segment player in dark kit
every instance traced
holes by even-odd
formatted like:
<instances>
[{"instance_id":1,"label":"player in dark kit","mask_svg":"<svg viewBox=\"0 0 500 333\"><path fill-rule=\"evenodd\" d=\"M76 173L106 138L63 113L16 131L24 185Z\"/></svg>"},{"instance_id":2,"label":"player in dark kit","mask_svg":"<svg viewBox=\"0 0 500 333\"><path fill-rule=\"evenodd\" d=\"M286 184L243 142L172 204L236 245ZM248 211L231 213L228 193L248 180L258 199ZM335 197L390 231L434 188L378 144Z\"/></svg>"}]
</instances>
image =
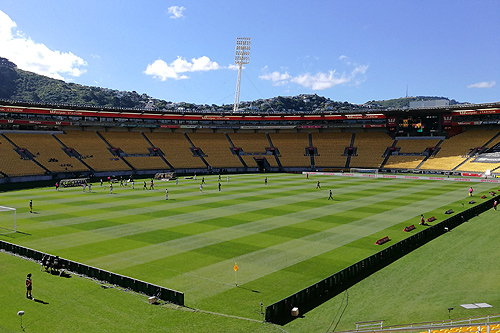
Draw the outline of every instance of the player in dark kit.
<instances>
[{"instance_id":1,"label":"player in dark kit","mask_svg":"<svg viewBox=\"0 0 500 333\"><path fill-rule=\"evenodd\" d=\"M329 199L333 200L332 192L331 188L329 191L329 195L328 200L331 200Z\"/></svg>"},{"instance_id":2,"label":"player in dark kit","mask_svg":"<svg viewBox=\"0 0 500 333\"><path fill-rule=\"evenodd\" d=\"M30 272L27 276L26 281L26 298L31 299L33 299L32 292L32 282L31 278L32 274Z\"/></svg>"},{"instance_id":3,"label":"player in dark kit","mask_svg":"<svg viewBox=\"0 0 500 333\"><path fill-rule=\"evenodd\" d=\"M31 199L29 203L30 213L34 212L32 210L33 207L32 204L32 200Z\"/></svg>"},{"instance_id":4,"label":"player in dark kit","mask_svg":"<svg viewBox=\"0 0 500 333\"><path fill-rule=\"evenodd\" d=\"M316 187L316 189L321 189L320 185L320 181L318 181Z\"/></svg>"}]
</instances>

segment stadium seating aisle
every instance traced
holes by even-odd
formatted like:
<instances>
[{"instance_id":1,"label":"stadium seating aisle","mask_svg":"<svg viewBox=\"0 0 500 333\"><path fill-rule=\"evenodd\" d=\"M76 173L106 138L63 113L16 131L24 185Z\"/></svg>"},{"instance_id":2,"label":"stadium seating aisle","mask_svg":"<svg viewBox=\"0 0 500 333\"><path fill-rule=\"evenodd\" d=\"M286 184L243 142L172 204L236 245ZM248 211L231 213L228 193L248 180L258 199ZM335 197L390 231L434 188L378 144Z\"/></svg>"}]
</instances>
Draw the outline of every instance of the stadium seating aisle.
<instances>
[{"instance_id":1,"label":"stadium seating aisle","mask_svg":"<svg viewBox=\"0 0 500 333\"><path fill-rule=\"evenodd\" d=\"M131 170L122 160L115 156L109 151L107 146L101 138L93 131L84 132L82 131L71 130L66 132L66 134L56 134L56 137L68 147L76 150L81 155L83 160L93 169L99 171L108 171Z\"/></svg>"},{"instance_id":2,"label":"stadium seating aisle","mask_svg":"<svg viewBox=\"0 0 500 333\"><path fill-rule=\"evenodd\" d=\"M457 167L460 163L464 162L467 158L466 154L472 149L483 146L497 134L499 130L469 130L469 131L453 136L446 140L440 145L440 149L436 155L428 159L420 168L424 170L452 170Z\"/></svg>"},{"instance_id":3,"label":"stadium seating aisle","mask_svg":"<svg viewBox=\"0 0 500 333\"><path fill-rule=\"evenodd\" d=\"M345 148L349 146L352 135L352 133L312 133L312 142L314 147L316 147L319 155L314 157L316 167L337 167L344 168L348 157L342 156Z\"/></svg>"},{"instance_id":4,"label":"stadium seating aisle","mask_svg":"<svg viewBox=\"0 0 500 333\"><path fill-rule=\"evenodd\" d=\"M278 148L280 155L279 159L283 167L311 167L310 155L305 155L305 149L309 146L308 133L271 133L270 136L274 147Z\"/></svg>"},{"instance_id":5,"label":"stadium seating aisle","mask_svg":"<svg viewBox=\"0 0 500 333\"><path fill-rule=\"evenodd\" d=\"M156 170L167 169L170 167L158 156L149 156L150 152L147 148L152 148L144 138L140 132L135 132L113 131L111 132L99 132L110 145L121 150L128 155L144 155L142 156L128 156L124 157L126 161L130 163L136 170Z\"/></svg>"},{"instance_id":6,"label":"stadium seating aisle","mask_svg":"<svg viewBox=\"0 0 500 333\"><path fill-rule=\"evenodd\" d=\"M231 146L224 133L190 133L189 137L195 146L200 147L206 156L205 159L212 168L243 167L243 165L237 156L231 153Z\"/></svg>"},{"instance_id":7,"label":"stadium seating aisle","mask_svg":"<svg viewBox=\"0 0 500 333\"><path fill-rule=\"evenodd\" d=\"M440 140L398 140L395 146L400 148L399 154L419 153L424 153L425 149L427 148L436 146ZM411 156L395 155L391 155L388 160L384 167L389 168L395 168L414 169L424 160L426 156Z\"/></svg>"},{"instance_id":8,"label":"stadium seating aisle","mask_svg":"<svg viewBox=\"0 0 500 333\"><path fill-rule=\"evenodd\" d=\"M206 166L200 158L192 155L194 154L190 151L191 146L185 137L183 133L157 132L145 133L147 138L151 141L154 146L160 148L165 155L166 160L176 168L206 168Z\"/></svg>"},{"instance_id":9,"label":"stadium seating aisle","mask_svg":"<svg viewBox=\"0 0 500 333\"><path fill-rule=\"evenodd\" d=\"M265 148L270 146L265 134L263 133L230 133L229 136L233 143L235 147L242 148L246 154L251 153L252 155L247 155L243 155L242 157L248 167L256 167L257 165L253 157L265 157L269 163L271 167L278 167L275 157L271 155L265 155L266 151ZM253 154L257 154L259 155L253 155Z\"/></svg>"},{"instance_id":10,"label":"stadium seating aisle","mask_svg":"<svg viewBox=\"0 0 500 333\"><path fill-rule=\"evenodd\" d=\"M379 168L384 160L383 155L386 149L392 145L393 141L388 134L381 132L357 132L355 138L354 145L357 149L356 156L352 156L350 162L350 167L360 167Z\"/></svg>"},{"instance_id":11,"label":"stadium seating aisle","mask_svg":"<svg viewBox=\"0 0 500 333\"><path fill-rule=\"evenodd\" d=\"M5 135L19 147L26 148L34 155L35 155L36 161L52 172L83 171L89 171L86 167L75 158L72 158L65 153L60 143L49 134L29 133L31 134L19 133L13 133L11 134Z\"/></svg>"},{"instance_id":12,"label":"stadium seating aisle","mask_svg":"<svg viewBox=\"0 0 500 333\"><path fill-rule=\"evenodd\" d=\"M9 176L18 176L37 175L41 175L45 173L45 171L32 161L22 159L20 155L16 153L13 146L6 140L0 135L0 170Z\"/></svg>"}]
</instances>

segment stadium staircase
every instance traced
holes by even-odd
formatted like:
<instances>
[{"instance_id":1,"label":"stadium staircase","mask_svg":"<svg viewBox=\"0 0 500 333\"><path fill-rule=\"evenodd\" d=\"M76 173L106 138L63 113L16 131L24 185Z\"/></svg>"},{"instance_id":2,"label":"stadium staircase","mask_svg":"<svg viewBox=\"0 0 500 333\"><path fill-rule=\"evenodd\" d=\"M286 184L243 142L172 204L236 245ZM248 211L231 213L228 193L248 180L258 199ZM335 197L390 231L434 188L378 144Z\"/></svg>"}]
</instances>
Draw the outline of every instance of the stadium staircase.
<instances>
[{"instance_id":1,"label":"stadium staircase","mask_svg":"<svg viewBox=\"0 0 500 333\"><path fill-rule=\"evenodd\" d=\"M71 147L68 147L58 138L53 134L50 135L62 146L65 151L66 151ZM95 172L95 170L86 163L80 158L76 158L79 162L85 166L85 167L93 172Z\"/></svg>"},{"instance_id":2,"label":"stadium staircase","mask_svg":"<svg viewBox=\"0 0 500 333\"><path fill-rule=\"evenodd\" d=\"M415 170L419 170L420 167L430 158L432 154L427 155L422 161L415 169ZM436 149L437 150L432 153L434 154L439 151L440 147L440 146L444 141L446 139L442 139L435 145Z\"/></svg>"},{"instance_id":3,"label":"stadium staircase","mask_svg":"<svg viewBox=\"0 0 500 333\"><path fill-rule=\"evenodd\" d=\"M228 134L229 133L225 133L225 136L229 143L232 149L236 148ZM240 161L245 169L249 168L248 167L247 165L241 156L241 155L238 154L237 156Z\"/></svg>"},{"instance_id":4,"label":"stadium staircase","mask_svg":"<svg viewBox=\"0 0 500 333\"><path fill-rule=\"evenodd\" d=\"M355 140L356 132L353 132L351 137L351 141L349 147L354 148L354 144ZM349 169L349 167L352 155L348 155L347 158L345 166L346 169Z\"/></svg>"},{"instance_id":5,"label":"stadium staircase","mask_svg":"<svg viewBox=\"0 0 500 333\"><path fill-rule=\"evenodd\" d=\"M125 160L121 154L118 154L117 157L128 166L131 170L135 170L135 169L129 162ZM96 132L97 136L107 145L109 150L110 150L113 148L106 140L97 130Z\"/></svg>"},{"instance_id":6,"label":"stadium staircase","mask_svg":"<svg viewBox=\"0 0 500 333\"><path fill-rule=\"evenodd\" d=\"M161 155L158 156L168 165L170 169L174 170L175 169L169 162L162 153ZM150 146L152 148L156 148L149 139L144 132L141 132L142 137L143 137Z\"/></svg>"},{"instance_id":7,"label":"stadium staircase","mask_svg":"<svg viewBox=\"0 0 500 333\"><path fill-rule=\"evenodd\" d=\"M283 170L283 167L281 163L277 154L274 155L276 162L280 171ZM269 134L270 133L266 133L266 137L268 141L269 145L269 147L274 148L271 138Z\"/></svg>"},{"instance_id":8,"label":"stadium staircase","mask_svg":"<svg viewBox=\"0 0 500 333\"><path fill-rule=\"evenodd\" d=\"M19 147L12 141L6 136L2 133L0 133L1 136L13 146L18 154L21 154L19 153L22 149L23 150L28 154L32 156L33 156L27 149L23 149L20 147ZM29 158L29 160L36 164L39 167L44 170L46 174L50 174L51 173L50 170L49 170L37 161L32 157L33 158ZM21 155L20 155L21 157L23 156Z\"/></svg>"},{"instance_id":9,"label":"stadium staircase","mask_svg":"<svg viewBox=\"0 0 500 333\"><path fill-rule=\"evenodd\" d=\"M388 161L391 155L392 154L387 153L383 161L380 166L380 168L383 168ZM391 148L395 148L398 140L396 139L392 142Z\"/></svg>"},{"instance_id":10,"label":"stadium staircase","mask_svg":"<svg viewBox=\"0 0 500 333\"><path fill-rule=\"evenodd\" d=\"M187 134L188 133L184 133L184 136L189 143L193 149L199 149L199 148L195 146ZM210 166L209 164L202 155L198 155L198 156L201 160L206 166L208 168L210 168Z\"/></svg>"},{"instance_id":11,"label":"stadium staircase","mask_svg":"<svg viewBox=\"0 0 500 333\"><path fill-rule=\"evenodd\" d=\"M311 168L314 168L315 166L315 162L314 155L310 154L310 160ZM313 134L309 133L308 134L309 147L313 147L312 135Z\"/></svg>"}]
</instances>

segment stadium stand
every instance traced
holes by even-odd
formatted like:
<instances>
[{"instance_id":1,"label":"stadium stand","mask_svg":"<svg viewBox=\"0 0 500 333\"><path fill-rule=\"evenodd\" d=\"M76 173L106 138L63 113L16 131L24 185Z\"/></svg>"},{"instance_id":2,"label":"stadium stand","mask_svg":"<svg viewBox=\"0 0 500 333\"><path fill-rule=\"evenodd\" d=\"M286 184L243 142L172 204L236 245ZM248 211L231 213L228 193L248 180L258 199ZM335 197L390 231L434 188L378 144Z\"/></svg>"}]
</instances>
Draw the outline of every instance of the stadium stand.
<instances>
[{"instance_id":1,"label":"stadium stand","mask_svg":"<svg viewBox=\"0 0 500 333\"><path fill-rule=\"evenodd\" d=\"M248 167L257 167L254 157L265 157L271 166L272 167L278 167L275 157L271 155L265 155L266 151L265 148L270 146L265 134L263 133L232 133L228 134L233 143L235 147L242 148L245 153L242 157ZM250 155L245 155L247 154L252 154Z\"/></svg>"},{"instance_id":2,"label":"stadium stand","mask_svg":"<svg viewBox=\"0 0 500 333\"><path fill-rule=\"evenodd\" d=\"M437 145L440 140L409 140L406 139L402 140L397 140L395 147L400 149L398 155L391 155L386 163L383 167L390 168L394 168L415 169L427 156L423 154L426 148L433 147ZM414 155L408 156L404 154L421 154L423 155Z\"/></svg>"},{"instance_id":3,"label":"stadium stand","mask_svg":"<svg viewBox=\"0 0 500 333\"><path fill-rule=\"evenodd\" d=\"M93 170L104 171L108 171L131 170L121 159L113 155L108 149L108 147L104 141L93 131L84 132L84 131L69 130L64 134L56 134L55 136L67 147L73 149L80 154L85 163L89 165Z\"/></svg>"},{"instance_id":4,"label":"stadium stand","mask_svg":"<svg viewBox=\"0 0 500 333\"><path fill-rule=\"evenodd\" d=\"M192 148L189 142L184 135L184 133L158 132L152 133L144 133L154 146L160 148L166 159L176 168L206 168L205 163L198 157L193 155L190 148Z\"/></svg>"},{"instance_id":5,"label":"stadium stand","mask_svg":"<svg viewBox=\"0 0 500 333\"><path fill-rule=\"evenodd\" d=\"M314 157L316 167L339 167L343 168L346 165L347 157L343 155L345 147L349 146L352 135L352 133L312 133L312 143L317 149L319 155Z\"/></svg>"},{"instance_id":6,"label":"stadium stand","mask_svg":"<svg viewBox=\"0 0 500 333\"><path fill-rule=\"evenodd\" d=\"M152 156L148 148L152 148L142 135L140 132L109 131L111 132L100 132L106 141L113 147L121 149L126 155L124 159L132 165L136 170L155 170L168 169L169 167L161 158L160 156Z\"/></svg>"},{"instance_id":7,"label":"stadium stand","mask_svg":"<svg viewBox=\"0 0 500 333\"><path fill-rule=\"evenodd\" d=\"M15 148L11 143L2 136L0 136L0 156L3 158L0 158L0 170L8 176L11 177L19 176L36 175L41 175L45 173L45 170L32 161L33 160L22 159L20 155L14 150Z\"/></svg>"},{"instance_id":8,"label":"stadium stand","mask_svg":"<svg viewBox=\"0 0 500 333\"><path fill-rule=\"evenodd\" d=\"M376 168L380 167L384 159L383 155L386 149L391 146L393 142L389 135L383 132L357 132L354 141L354 145L357 149L356 156L351 156L350 164L349 167L365 167Z\"/></svg>"},{"instance_id":9,"label":"stadium stand","mask_svg":"<svg viewBox=\"0 0 500 333\"><path fill-rule=\"evenodd\" d=\"M202 149L205 155L205 159L211 167L215 168L242 167L243 166L238 157L231 153L231 146L224 133L190 133L189 136L194 145Z\"/></svg>"},{"instance_id":10,"label":"stadium stand","mask_svg":"<svg viewBox=\"0 0 500 333\"><path fill-rule=\"evenodd\" d=\"M311 167L310 156L305 154L305 149L309 146L308 133L269 133L274 147L278 148L280 155L279 159L283 167Z\"/></svg>"},{"instance_id":11,"label":"stadium stand","mask_svg":"<svg viewBox=\"0 0 500 333\"><path fill-rule=\"evenodd\" d=\"M440 149L435 156L431 157L419 168L423 170L453 170L466 160L468 158L467 154L473 149L484 145L494 137L498 132L498 130L480 130L472 129L460 134L453 136L446 140L440 145Z\"/></svg>"},{"instance_id":12,"label":"stadium stand","mask_svg":"<svg viewBox=\"0 0 500 333\"><path fill-rule=\"evenodd\" d=\"M63 150L63 147L52 135L48 134L32 133L28 134L22 133L14 133L5 135L19 147L27 148L34 156L35 154L36 161L52 172L83 171L89 171L78 159L69 157Z\"/></svg>"}]
</instances>

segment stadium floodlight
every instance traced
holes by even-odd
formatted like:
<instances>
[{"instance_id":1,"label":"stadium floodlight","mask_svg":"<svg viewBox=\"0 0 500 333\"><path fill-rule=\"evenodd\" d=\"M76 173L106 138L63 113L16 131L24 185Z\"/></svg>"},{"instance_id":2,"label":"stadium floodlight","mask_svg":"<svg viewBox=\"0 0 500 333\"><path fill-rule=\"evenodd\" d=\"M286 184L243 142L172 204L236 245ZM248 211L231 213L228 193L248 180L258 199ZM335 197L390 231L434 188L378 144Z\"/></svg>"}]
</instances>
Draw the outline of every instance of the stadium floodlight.
<instances>
[{"instance_id":1,"label":"stadium floodlight","mask_svg":"<svg viewBox=\"0 0 500 333\"><path fill-rule=\"evenodd\" d=\"M10 207L0 206L0 234L12 233L16 233L17 231L17 210L14 208ZM1 231L3 230L4 232Z\"/></svg>"},{"instance_id":2,"label":"stadium floodlight","mask_svg":"<svg viewBox=\"0 0 500 333\"><path fill-rule=\"evenodd\" d=\"M234 106L233 107L233 112L235 112L239 109L240 89L241 76L242 66L249 63L250 50L251 42L251 38L241 37L237 37L236 42L235 60L235 64L238 65L238 75L236 89Z\"/></svg>"}]
</instances>

